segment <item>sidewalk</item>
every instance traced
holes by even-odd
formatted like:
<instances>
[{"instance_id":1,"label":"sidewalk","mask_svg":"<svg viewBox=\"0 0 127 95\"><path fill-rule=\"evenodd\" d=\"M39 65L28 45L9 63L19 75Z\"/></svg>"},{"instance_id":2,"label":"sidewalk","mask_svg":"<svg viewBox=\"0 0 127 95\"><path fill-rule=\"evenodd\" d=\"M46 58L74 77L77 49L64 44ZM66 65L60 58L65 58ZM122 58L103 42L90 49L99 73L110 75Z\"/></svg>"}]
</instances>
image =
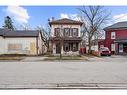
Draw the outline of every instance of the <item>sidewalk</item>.
<instances>
[{"instance_id":1,"label":"sidewalk","mask_svg":"<svg viewBox=\"0 0 127 95\"><path fill-rule=\"evenodd\" d=\"M20 61L23 62L35 62L42 61L46 58L48 57L40 56L35 56L33 57L26 57L22 60Z\"/></svg>"}]
</instances>

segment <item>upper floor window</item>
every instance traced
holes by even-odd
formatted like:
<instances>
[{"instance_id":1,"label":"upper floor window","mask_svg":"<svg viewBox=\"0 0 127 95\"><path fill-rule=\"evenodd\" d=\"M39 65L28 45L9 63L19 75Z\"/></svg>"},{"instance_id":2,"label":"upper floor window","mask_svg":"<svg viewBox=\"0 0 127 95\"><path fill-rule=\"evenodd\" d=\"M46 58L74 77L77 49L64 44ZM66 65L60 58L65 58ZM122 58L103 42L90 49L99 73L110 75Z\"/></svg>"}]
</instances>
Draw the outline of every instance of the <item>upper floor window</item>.
<instances>
[{"instance_id":1,"label":"upper floor window","mask_svg":"<svg viewBox=\"0 0 127 95\"><path fill-rule=\"evenodd\" d=\"M60 36L60 28L55 28L54 35L55 36Z\"/></svg>"},{"instance_id":2,"label":"upper floor window","mask_svg":"<svg viewBox=\"0 0 127 95\"><path fill-rule=\"evenodd\" d=\"M116 33L115 32L111 32L111 39L115 39L116 37Z\"/></svg>"},{"instance_id":3,"label":"upper floor window","mask_svg":"<svg viewBox=\"0 0 127 95\"><path fill-rule=\"evenodd\" d=\"M74 37L78 36L78 28L73 28L73 37Z\"/></svg>"},{"instance_id":4,"label":"upper floor window","mask_svg":"<svg viewBox=\"0 0 127 95\"><path fill-rule=\"evenodd\" d=\"M64 36L68 36L66 37L70 36L70 29L68 28L64 28Z\"/></svg>"},{"instance_id":5,"label":"upper floor window","mask_svg":"<svg viewBox=\"0 0 127 95\"><path fill-rule=\"evenodd\" d=\"M62 29L62 31L59 29L61 28L55 28L54 32L54 36L60 36L60 32L62 32L63 30L63 35L67 37L71 36L72 37L77 37L78 35L78 28L66 28Z\"/></svg>"}]
</instances>

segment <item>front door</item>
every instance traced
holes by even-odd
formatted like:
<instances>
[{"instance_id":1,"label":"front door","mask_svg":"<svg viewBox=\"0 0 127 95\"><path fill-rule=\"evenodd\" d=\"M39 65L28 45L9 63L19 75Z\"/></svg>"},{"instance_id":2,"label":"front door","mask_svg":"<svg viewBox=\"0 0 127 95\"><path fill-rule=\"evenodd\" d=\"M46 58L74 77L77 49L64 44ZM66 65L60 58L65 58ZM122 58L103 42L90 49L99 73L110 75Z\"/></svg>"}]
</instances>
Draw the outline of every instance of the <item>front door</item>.
<instances>
[{"instance_id":1,"label":"front door","mask_svg":"<svg viewBox=\"0 0 127 95\"><path fill-rule=\"evenodd\" d=\"M56 43L56 54L60 54L61 48L60 47L60 43Z\"/></svg>"},{"instance_id":2,"label":"front door","mask_svg":"<svg viewBox=\"0 0 127 95\"><path fill-rule=\"evenodd\" d=\"M119 53L123 53L123 44L119 44Z\"/></svg>"},{"instance_id":3,"label":"front door","mask_svg":"<svg viewBox=\"0 0 127 95\"><path fill-rule=\"evenodd\" d=\"M127 53L127 44L123 44L123 52L126 53Z\"/></svg>"}]
</instances>

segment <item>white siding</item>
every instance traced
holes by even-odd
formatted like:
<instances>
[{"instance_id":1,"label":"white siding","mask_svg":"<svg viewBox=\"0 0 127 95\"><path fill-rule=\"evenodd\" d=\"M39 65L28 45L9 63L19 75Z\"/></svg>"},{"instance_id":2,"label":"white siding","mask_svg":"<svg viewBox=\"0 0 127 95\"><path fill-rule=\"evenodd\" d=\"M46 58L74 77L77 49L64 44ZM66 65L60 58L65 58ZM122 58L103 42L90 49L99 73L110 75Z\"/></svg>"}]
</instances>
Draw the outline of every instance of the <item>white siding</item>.
<instances>
[{"instance_id":1,"label":"white siding","mask_svg":"<svg viewBox=\"0 0 127 95\"><path fill-rule=\"evenodd\" d=\"M3 37L1 35L0 37L0 54L3 54L4 52L4 47L5 49L4 44L5 42Z\"/></svg>"},{"instance_id":2,"label":"white siding","mask_svg":"<svg viewBox=\"0 0 127 95\"><path fill-rule=\"evenodd\" d=\"M77 28L78 30L78 37L81 37L81 32L80 34L81 30L81 26L79 25L73 25L70 24L66 25L62 25L63 30L65 28ZM54 32L55 28L61 28L61 25L54 24L52 25L51 26L51 32L50 36L53 37L54 37L54 34L55 30ZM56 44L54 43L52 43L52 48L53 54L56 54ZM72 52L75 54L79 54L79 52ZM63 51L62 51L63 54L67 53ZM79 43L79 47L80 49L80 45Z\"/></svg>"},{"instance_id":3,"label":"white siding","mask_svg":"<svg viewBox=\"0 0 127 95\"><path fill-rule=\"evenodd\" d=\"M36 43L36 37L32 38L31 36L31 38L27 37L28 38L25 37L21 37L23 38L3 38L1 39L0 37L0 42L1 40L0 45L1 47L0 54L7 54L18 53L25 54L23 53L27 54L25 53L29 54L30 52L30 43L34 43L32 42ZM17 52L15 51L9 51L8 48L8 44L22 44L22 50Z\"/></svg>"}]
</instances>

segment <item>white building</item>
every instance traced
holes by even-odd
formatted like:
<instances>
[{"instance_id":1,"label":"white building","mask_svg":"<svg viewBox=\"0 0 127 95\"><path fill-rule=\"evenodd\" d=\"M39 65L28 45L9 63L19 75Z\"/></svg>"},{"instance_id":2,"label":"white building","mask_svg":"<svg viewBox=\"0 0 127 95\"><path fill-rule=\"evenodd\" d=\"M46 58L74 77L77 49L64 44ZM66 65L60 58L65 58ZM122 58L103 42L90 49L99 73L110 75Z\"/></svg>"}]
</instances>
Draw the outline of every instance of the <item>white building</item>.
<instances>
[{"instance_id":1,"label":"white building","mask_svg":"<svg viewBox=\"0 0 127 95\"><path fill-rule=\"evenodd\" d=\"M78 55L79 53L80 48L81 36L80 32L81 30L81 26L83 23L79 21L71 20L72 19L63 18L65 19L55 20L54 20L50 22L49 23L51 27L51 38L50 38L52 50L53 54L60 54L60 52L63 54L72 54L76 55L74 54Z\"/></svg>"},{"instance_id":2,"label":"white building","mask_svg":"<svg viewBox=\"0 0 127 95\"><path fill-rule=\"evenodd\" d=\"M22 30L24 31L20 30L22 31L18 30L14 31L6 29L0 29L0 54L19 54L34 55L38 55L42 54L46 52L45 49L46 48L42 39L42 35L41 32L33 30L25 30L27 31Z\"/></svg>"}]
</instances>

